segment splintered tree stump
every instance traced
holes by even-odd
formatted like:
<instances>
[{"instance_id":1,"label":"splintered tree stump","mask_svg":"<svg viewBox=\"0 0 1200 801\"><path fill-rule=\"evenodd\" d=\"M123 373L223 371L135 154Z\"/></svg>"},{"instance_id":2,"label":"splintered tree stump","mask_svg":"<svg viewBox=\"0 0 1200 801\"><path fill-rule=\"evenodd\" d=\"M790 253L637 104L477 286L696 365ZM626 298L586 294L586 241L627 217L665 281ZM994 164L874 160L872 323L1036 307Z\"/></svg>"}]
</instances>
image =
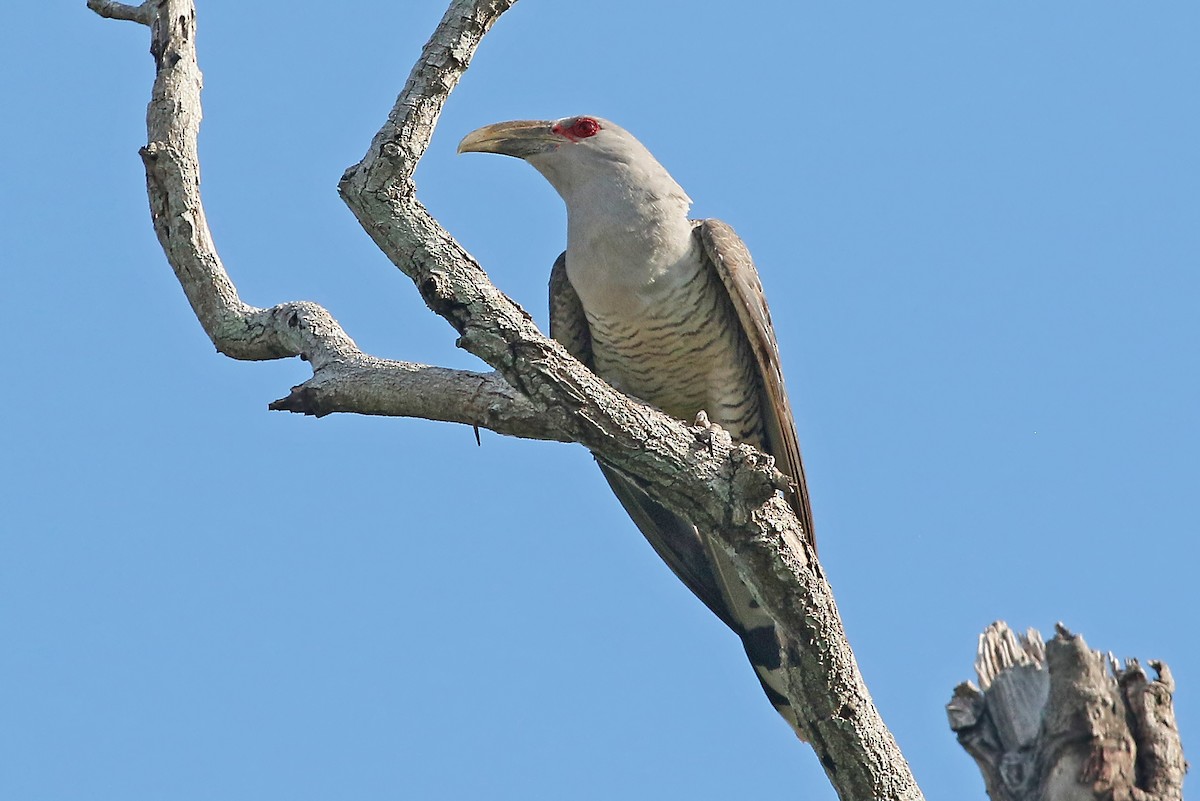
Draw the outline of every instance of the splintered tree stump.
<instances>
[{"instance_id":1,"label":"splintered tree stump","mask_svg":"<svg viewBox=\"0 0 1200 801\"><path fill-rule=\"evenodd\" d=\"M1182 785L1187 770L1172 704L1174 682L1165 663L1149 661L1157 676L1151 680L1136 659L1121 665L1113 656L1090 650L1084 640L1058 624L1055 637L1047 644L1034 629L1017 636L1004 622L996 622L981 635L976 663L979 687L968 681L956 687L947 709L950 726L962 746L978 763L991 801L1182 801Z\"/></svg>"}]
</instances>

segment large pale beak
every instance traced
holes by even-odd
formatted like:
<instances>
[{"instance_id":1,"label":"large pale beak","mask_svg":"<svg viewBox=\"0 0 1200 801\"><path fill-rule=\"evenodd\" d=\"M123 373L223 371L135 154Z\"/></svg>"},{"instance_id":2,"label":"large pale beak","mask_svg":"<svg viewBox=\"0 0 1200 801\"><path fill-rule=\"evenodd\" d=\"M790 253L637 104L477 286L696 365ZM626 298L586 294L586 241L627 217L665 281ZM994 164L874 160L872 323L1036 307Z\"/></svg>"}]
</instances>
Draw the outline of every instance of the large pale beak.
<instances>
[{"instance_id":1,"label":"large pale beak","mask_svg":"<svg viewBox=\"0 0 1200 801\"><path fill-rule=\"evenodd\" d=\"M552 131L553 121L520 120L496 123L482 127L466 135L458 145L458 153L473 152L486 152L507 155L523 159L536 154L549 152L557 148L565 139Z\"/></svg>"}]
</instances>

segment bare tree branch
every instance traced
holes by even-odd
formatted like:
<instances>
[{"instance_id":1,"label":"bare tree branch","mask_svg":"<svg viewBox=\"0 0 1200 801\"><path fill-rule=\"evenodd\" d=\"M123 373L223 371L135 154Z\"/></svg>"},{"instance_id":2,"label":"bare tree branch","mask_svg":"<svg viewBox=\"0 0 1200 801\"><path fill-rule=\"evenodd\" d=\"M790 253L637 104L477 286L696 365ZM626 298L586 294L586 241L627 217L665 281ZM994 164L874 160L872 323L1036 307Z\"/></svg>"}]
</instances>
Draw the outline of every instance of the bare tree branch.
<instances>
[{"instance_id":1,"label":"bare tree branch","mask_svg":"<svg viewBox=\"0 0 1200 801\"><path fill-rule=\"evenodd\" d=\"M262 360L299 356L312 363L314 377L270 408L319 415L335 412L419 417L468 424L523 438L566 440L530 402L497 376L378 359L363 353L325 308L310 302L290 302L263 310L243 302L219 257L208 226L200 194L197 137L201 117L200 92L202 81L194 50L195 12L193 3L168 0L133 6L99 0L89 0L89 7L104 16L140 22L153 28L151 51L158 68L147 116L148 143L142 150L154 229L201 325L219 352L239 360Z\"/></svg>"},{"instance_id":2,"label":"bare tree branch","mask_svg":"<svg viewBox=\"0 0 1200 801\"><path fill-rule=\"evenodd\" d=\"M841 798L921 798L908 766L870 699L845 636L830 589L813 554L791 551L783 532L798 536L799 522L760 471L771 460L748 448L736 447L724 465L697 459L698 449L665 415L631 404L539 333L527 315L494 287L478 265L418 202L411 176L430 139L442 106L468 64L474 47L510 1L461 2L452 3L363 161L348 170L340 185L342 196L380 248L416 283L428 305L461 332L459 344L496 368L509 382L549 409L568 407L581 424L572 437L643 485L652 495L717 536L768 613L802 646L781 655L791 689L789 699L807 714L807 734ZM636 433L633 443L625 440L625 432ZM713 482L713 467L724 481Z\"/></svg>"},{"instance_id":3,"label":"bare tree branch","mask_svg":"<svg viewBox=\"0 0 1200 801\"><path fill-rule=\"evenodd\" d=\"M153 0L147 0L139 5L135 6L109 0L87 0L87 7L103 17L136 22L149 25L153 18Z\"/></svg>"},{"instance_id":4,"label":"bare tree branch","mask_svg":"<svg viewBox=\"0 0 1200 801\"><path fill-rule=\"evenodd\" d=\"M272 410L290 411L319 416L337 412L407 417L466 424L525 439L570 441L552 433L544 421L542 412L495 373L478 373L364 356L351 362L336 362L318 371L312 379L297 387L286 397L269 404Z\"/></svg>"},{"instance_id":5,"label":"bare tree branch","mask_svg":"<svg viewBox=\"0 0 1200 801\"><path fill-rule=\"evenodd\" d=\"M262 310L241 301L216 252L200 200L197 148L201 79L195 55L195 10L192 0L159 0L134 7L94 0L89 4L100 14L150 24L157 74L147 116L149 143L143 150L154 228L198 318L219 351L237 359L272 359L298 355L312 363L314 376L271 407L320 415L334 411L409 415L468 423L517 436L578 442L715 537L726 548L761 604L789 635L790 644L782 655L792 703L823 766L842 799L922 799L907 765L870 698L849 648L832 595L813 553L791 550L788 541L803 542L798 520L777 490L784 480L769 457L706 427L692 428L615 391L538 331L527 313L496 289L480 267L416 200L412 174L429 141L443 105L491 24L516 0L454 0L416 64L401 95L362 162L347 171L339 187L346 202L381 249L413 281L428 305L459 332L458 344L493 366L499 375L483 375L375 359L362 353L326 310L312 303L288 303Z\"/></svg>"}]
</instances>

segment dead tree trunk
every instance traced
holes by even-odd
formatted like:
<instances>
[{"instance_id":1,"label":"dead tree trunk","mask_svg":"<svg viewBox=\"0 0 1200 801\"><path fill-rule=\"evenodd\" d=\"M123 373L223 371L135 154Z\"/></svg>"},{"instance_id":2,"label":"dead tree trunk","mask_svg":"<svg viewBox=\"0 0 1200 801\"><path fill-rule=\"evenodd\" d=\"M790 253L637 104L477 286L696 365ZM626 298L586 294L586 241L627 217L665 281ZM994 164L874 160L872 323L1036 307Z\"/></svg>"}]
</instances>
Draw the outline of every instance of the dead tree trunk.
<instances>
[{"instance_id":1,"label":"dead tree trunk","mask_svg":"<svg viewBox=\"0 0 1200 801\"><path fill-rule=\"evenodd\" d=\"M969 681L959 685L947 707L950 725L962 746L977 761L992 801L1181 801L1183 781L1187 768L1172 706L1174 683L1166 664L1150 661L1157 677L1151 680L1135 659L1121 666L1113 656L1090 650L1082 638L1058 624L1056 635L1047 645L1034 629L1018 637L1003 623L994 623L981 635L976 665L980 689Z\"/></svg>"}]
</instances>

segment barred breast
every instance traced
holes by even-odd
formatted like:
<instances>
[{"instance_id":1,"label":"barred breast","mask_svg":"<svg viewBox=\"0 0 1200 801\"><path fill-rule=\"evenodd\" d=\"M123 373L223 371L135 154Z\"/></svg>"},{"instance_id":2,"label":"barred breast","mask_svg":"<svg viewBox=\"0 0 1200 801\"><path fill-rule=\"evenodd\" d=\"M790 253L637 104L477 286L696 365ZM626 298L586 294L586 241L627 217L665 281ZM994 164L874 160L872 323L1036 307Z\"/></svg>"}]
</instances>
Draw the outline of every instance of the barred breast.
<instances>
[{"instance_id":1,"label":"barred breast","mask_svg":"<svg viewBox=\"0 0 1200 801\"><path fill-rule=\"evenodd\" d=\"M727 293L718 276L704 260L697 258L675 268L671 277L628 297L625 304L608 304L607 315L585 308L592 336L596 372L614 386L690 423L701 409L736 440L762 447L765 436L759 407L760 395L754 358Z\"/></svg>"}]
</instances>

